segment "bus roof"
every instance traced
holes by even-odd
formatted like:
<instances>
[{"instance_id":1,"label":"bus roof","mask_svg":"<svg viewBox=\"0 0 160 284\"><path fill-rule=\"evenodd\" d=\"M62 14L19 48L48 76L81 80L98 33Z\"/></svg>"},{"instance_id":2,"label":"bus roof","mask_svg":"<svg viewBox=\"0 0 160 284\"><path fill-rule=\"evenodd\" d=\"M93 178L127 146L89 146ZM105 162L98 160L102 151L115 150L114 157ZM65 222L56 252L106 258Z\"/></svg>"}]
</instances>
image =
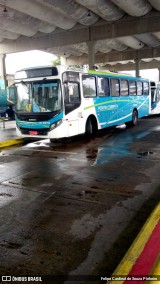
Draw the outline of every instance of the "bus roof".
<instances>
[{"instance_id":1,"label":"bus roof","mask_svg":"<svg viewBox=\"0 0 160 284\"><path fill-rule=\"evenodd\" d=\"M88 70L88 74L99 75L106 75L110 77L116 77L128 79L143 80L147 80L147 81L149 80L144 78L132 76L131 74L127 74L123 73L114 72L107 70Z\"/></svg>"},{"instance_id":2,"label":"bus roof","mask_svg":"<svg viewBox=\"0 0 160 284\"><path fill-rule=\"evenodd\" d=\"M82 73L86 73L92 75L105 75L109 77L123 78L126 79L143 80L141 81L146 80L148 81L149 80L144 78L132 76L133 75L129 74L114 72L107 70L88 70L85 68L78 67L72 66L59 65L57 66L50 65L46 66L39 66L26 68L19 70L15 73L15 80L26 79L38 77L57 76L61 74L65 71L70 71Z\"/></svg>"}]
</instances>

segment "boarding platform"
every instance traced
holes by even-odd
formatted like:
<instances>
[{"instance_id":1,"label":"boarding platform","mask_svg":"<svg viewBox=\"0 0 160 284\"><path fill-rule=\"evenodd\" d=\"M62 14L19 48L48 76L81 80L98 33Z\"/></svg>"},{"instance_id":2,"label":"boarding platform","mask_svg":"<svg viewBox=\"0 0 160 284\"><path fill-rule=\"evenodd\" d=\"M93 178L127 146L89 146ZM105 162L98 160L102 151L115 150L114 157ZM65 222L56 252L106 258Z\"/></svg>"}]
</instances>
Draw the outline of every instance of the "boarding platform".
<instances>
[{"instance_id":1,"label":"boarding platform","mask_svg":"<svg viewBox=\"0 0 160 284\"><path fill-rule=\"evenodd\" d=\"M144 283L144 284L148 283L152 284L153 283L160 283L160 202L150 216L142 228L140 232L130 248L113 274L110 281L106 282L112 284L119 283L117 284L140 283L138 284Z\"/></svg>"},{"instance_id":2,"label":"boarding platform","mask_svg":"<svg viewBox=\"0 0 160 284\"><path fill-rule=\"evenodd\" d=\"M17 137L16 132L16 124L15 120L8 120L5 118L1 117L0 120L0 148L2 148L12 146L17 144L21 144L23 140L22 139Z\"/></svg>"}]
</instances>

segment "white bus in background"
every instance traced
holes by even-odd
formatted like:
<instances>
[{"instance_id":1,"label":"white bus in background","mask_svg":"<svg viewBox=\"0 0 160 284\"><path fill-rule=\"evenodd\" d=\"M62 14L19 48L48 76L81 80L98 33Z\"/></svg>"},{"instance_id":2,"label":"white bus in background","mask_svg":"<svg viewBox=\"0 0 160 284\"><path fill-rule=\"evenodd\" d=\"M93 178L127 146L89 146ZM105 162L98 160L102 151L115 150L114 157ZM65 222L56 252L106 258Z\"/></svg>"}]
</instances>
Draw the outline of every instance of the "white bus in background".
<instances>
[{"instance_id":1,"label":"white bus in background","mask_svg":"<svg viewBox=\"0 0 160 284\"><path fill-rule=\"evenodd\" d=\"M160 114L160 82L151 81L150 83L151 91L151 111L150 113L151 115L156 114Z\"/></svg>"},{"instance_id":2,"label":"white bus in background","mask_svg":"<svg viewBox=\"0 0 160 284\"><path fill-rule=\"evenodd\" d=\"M136 125L139 118L149 115L150 107L150 89L149 80L124 74L109 72L111 71L81 70L74 71L67 67L59 66L51 66L49 67L37 67L20 70L16 72L15 77L16 97L15 112L17 135L23 137L48 138L51 140L68 137L86 133L87 136L95 134L97 130L126 123L128 125Z\"/></svg>"}]
</instances>

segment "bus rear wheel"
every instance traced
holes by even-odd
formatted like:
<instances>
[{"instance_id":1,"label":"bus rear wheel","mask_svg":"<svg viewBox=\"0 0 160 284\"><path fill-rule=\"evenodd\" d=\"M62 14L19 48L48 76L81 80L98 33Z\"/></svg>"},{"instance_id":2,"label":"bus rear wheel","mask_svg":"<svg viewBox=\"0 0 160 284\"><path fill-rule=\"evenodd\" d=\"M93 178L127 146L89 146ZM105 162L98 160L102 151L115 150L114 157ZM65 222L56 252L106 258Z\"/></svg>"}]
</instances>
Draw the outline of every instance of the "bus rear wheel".
<instances>
[{"instance_id":1,"label":"bus rear wheel","mask_svg":"<svg viewBox=\"0 0 160 284\"><path fill-rule=\"evenodd\" d=\"M127 126L136 126L138 122L138 114L137 110L133 110L132 116L132 120L131 121L126 123Z\"/></svg>"},{"instance_id":2,"label":"bus rear wheel","mask_svg":"<svg viewBox=\"0 0 160 284\"><path fill-rule=\"evenodd\" d=\"M86 129L85 134L87 138L93 137L96 133L97 131L97 122L95 118L93 117L89 117L87 120L86 125Z\"/></svg>"},{"instance_id":3,"label":"bus rear wheel","mask_svg":"<svg viewBox=\"0 0 160 284\"><path fill-rule=\"evenodd\" d=\"M138 122L138 113L135 109L132 114L132 126L136 126Z\"/></svg>"}]
</instances>

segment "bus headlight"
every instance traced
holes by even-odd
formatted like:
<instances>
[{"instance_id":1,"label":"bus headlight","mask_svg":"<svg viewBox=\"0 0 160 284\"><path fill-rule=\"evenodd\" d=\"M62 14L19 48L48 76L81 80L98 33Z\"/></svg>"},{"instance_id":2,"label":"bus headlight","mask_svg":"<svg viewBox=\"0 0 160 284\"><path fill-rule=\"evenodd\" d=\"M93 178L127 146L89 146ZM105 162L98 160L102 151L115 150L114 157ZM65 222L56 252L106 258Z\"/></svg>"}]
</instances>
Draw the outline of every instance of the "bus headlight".
<instances>
[{"instance_id":1,"label":"bus headlight","mask_svg":"<svg viewBox=\"0 0 160 284\"><path fill-rule=\"evenodd\" d=\"M20 128L17 122L16 121L16 125L19 130L20 130Z\"/></svg>"},{"instance_id":2,"label":"bus headlight","mask_svg":"<svg viewBox=\"0 0 160 284\"><path fill-rule=\"evenodd\" d=\"M54 123L50 126L50 130L52 130L56 128L62 124L62 119Z\"/></svg>"}]
</instances>

